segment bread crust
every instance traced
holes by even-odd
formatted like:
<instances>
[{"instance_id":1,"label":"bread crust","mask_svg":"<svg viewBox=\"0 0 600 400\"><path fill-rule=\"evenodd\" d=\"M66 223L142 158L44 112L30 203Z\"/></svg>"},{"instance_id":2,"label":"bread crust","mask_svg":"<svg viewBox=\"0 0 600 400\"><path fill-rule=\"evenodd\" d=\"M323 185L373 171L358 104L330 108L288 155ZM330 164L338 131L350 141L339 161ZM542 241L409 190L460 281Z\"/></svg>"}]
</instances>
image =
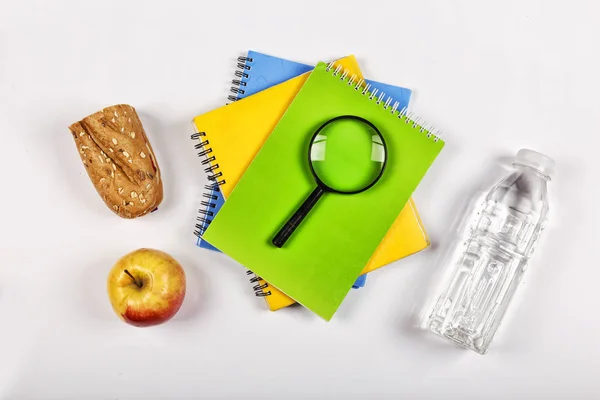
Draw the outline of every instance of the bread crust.
<instances>
[{"instance_id":1,"label":"bread crust","mask_svg":"<svg viewBox=\"0 0 600 400\"><path fill-rule=\"evenodd\" d=\"M135 108L125 103L108 107L85 118L69 126L86 171L98 193L108 207L116 214L124 218L134 218L142 216L156 209L163 199L163 191L160 171L156 158Z\"/></svg>"}]
</instances>

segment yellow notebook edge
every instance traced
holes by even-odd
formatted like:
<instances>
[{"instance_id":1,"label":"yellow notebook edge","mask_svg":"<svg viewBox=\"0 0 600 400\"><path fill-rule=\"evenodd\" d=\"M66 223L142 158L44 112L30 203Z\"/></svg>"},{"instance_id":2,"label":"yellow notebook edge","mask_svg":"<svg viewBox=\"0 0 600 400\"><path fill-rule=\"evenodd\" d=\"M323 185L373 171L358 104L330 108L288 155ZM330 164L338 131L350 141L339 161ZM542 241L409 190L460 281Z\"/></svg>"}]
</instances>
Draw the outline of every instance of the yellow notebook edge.
<instances>
[{"instance_id":1,"label":"yellow notebook edge","mask_svg":"<svg viewBox=\"0 0 600 400\"><path fill-rule=\"evenodd\" d=\"M420 236L406 235L411 237L412 246L407 247L401 256L394 255L390 256L391 252L388 248L394 245L390 236L386 235L363 270L361 275L369 273L427 249L431 244L430 239L412 197L411 197L403 210L396 219L399 219L403 217L404 210L408 208L410 210L410 214L414 219L415 225L417 229L413 229L413 233L418 232ZM394 229L395 223L390 229ZM418 238L419 242L414 241Z\"/></svg>"}]
</instances>

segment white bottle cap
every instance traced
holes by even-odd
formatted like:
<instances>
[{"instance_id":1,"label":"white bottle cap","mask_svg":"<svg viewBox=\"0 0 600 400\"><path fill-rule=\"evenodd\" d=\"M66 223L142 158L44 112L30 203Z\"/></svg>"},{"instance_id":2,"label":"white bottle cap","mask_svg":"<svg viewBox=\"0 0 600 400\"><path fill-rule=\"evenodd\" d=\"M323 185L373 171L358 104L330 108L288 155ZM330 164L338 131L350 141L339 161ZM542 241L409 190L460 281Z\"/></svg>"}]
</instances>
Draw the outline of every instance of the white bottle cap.
<instances>
[{"instance_id":1,"label":"white bottle cap","mask_svg":"<svg viewBox=\"0 0 600 400\"><path fill-rule=\"evenodd\" d=\"M549 177L554 173L555 163L552 159L545 155L532 150L526 149L522 149L518 151L518 152L513 163L514 164L527 166L536 170L545 175Z\"/></svg>"}]
</instances>

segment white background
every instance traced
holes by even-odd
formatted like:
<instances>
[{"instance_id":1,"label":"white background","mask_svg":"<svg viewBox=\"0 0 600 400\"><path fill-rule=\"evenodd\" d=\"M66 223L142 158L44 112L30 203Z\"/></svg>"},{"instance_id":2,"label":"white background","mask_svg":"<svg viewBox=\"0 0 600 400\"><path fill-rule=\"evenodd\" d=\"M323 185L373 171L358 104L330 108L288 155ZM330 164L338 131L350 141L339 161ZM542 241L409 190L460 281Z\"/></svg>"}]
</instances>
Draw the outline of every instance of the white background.
<instances>
[{"instance_id":1,"label":"white background","mask_svg":"<svg viewBox=\"0 0 600 400\"><path fill-rule=\"evenodd\" d=\"M308 398L453 399L599 399L600 345L598 236L600 100L599 1L342 1L212 1L0 1L0 352L0 399L176 399L191 398L304 399ZM224 256L195 247L192 231L204 180L190 137L192 116L224 104L236 59L249 48L309 64L355 53L366 77L414 89L412 109L443 130L447 145L414 196L433 244L430 249L368 275L366 288L352 291L329 324L299 306L272 313L254 296L242 267ZM459 349L417 328L430 289L442 270L434 261L451 237L451 222L469 194L490 178L490 170L524 146L543 152L556 159L558 170L550 186L552 212L544 243L536 254L517 303L486 356ZM115 102L135 105L153 144L163 172L165 199L158 212L134 221L118 219L104 205L88 180L67 125ZM147 329L132 328L116 318L108 302L105 284L108 271L120 256L139 247L154 247L169 252L185 266L189 293L179 314L165 325Z\"/></svg>"}]
</instances>

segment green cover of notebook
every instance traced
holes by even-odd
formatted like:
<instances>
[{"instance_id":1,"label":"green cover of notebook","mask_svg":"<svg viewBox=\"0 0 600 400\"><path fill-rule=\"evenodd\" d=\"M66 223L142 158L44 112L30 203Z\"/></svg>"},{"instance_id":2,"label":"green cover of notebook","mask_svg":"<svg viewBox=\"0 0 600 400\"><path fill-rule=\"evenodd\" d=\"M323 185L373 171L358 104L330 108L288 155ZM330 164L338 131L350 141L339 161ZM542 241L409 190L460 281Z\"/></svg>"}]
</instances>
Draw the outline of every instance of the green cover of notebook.
<instances>
[{"instance_id":1,"label":"green cover of notebook","mask_svg":"<svg viewBox=\"0 0 600 400\"><path fill-rule=\"evenodd\" d=\"M320 62L310 76L205 233L204 239L278 288L292 298L326 320L330 320L384 236L443 147L443 142L390 106L393 100L373 96L340 71ZM355 115L367 119L379 129L387 144L387 166L380 180L371 188L359 194L349 195L326 193L298 228L282 249L272 246L271 239L314 189L315 183L308 164L307 156L310 139L316 130L325 122L339 115Z\"/></svg>"}]
</instances>

